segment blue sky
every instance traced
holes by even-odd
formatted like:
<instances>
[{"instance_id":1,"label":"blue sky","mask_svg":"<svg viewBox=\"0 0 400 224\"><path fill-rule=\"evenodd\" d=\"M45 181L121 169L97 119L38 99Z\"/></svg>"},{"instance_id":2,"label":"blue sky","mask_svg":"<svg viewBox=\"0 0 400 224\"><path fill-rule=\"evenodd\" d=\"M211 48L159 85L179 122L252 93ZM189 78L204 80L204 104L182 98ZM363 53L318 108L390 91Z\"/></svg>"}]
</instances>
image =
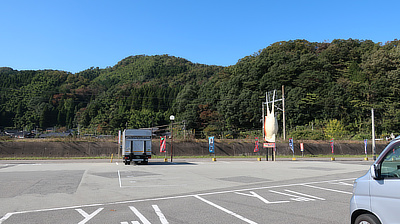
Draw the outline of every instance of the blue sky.
<instances>
[{"instance_id":1,"label":"blue sky","mask_svg":"<svg viewBox=\"0 0 400 224\"><path fill-rule=\"evenodd\" d=\"M319 42L350 38L384 43L399 38L398 10L400 6L400 1L340 0L333 1L315 0L283 0L271 1L267 0L227 1L223 0L181 1L171 0L167 1L139 0L34 0L3 0L0 4L0 67L9 67L19 70L57 69L74 73L93 67L103 68L114 65L125 57L142 54L150 55L165 54L184 58L196 63L227 66L236 64L239 59L252 54L276 42L298 39L304 39L314 42Z\"/></svg>"}]
</instances>

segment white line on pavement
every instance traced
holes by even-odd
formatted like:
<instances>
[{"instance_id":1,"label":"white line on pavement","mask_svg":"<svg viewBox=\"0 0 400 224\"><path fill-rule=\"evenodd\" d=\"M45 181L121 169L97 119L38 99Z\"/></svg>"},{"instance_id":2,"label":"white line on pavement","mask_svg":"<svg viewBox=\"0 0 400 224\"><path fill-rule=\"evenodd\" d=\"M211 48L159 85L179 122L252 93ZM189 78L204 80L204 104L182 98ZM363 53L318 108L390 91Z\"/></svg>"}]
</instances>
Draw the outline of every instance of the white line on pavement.
<instances>
[{"instance_id":1,"label":"white line on pavement","mask_svg":"<svg viewBox=\"0 0 400 224\"><path fill-rule=\"evenodd\" d=\"M156 205L152 205L152 206L159 218L162 224L169 224L169 223L164 215L161 211L159 207Z\"/></svg>"},{"instance_id":2,"label":"white line on pavement","mask_svg":"<svg viewBox=\"0 0 400 224\"><path fill-rule=\"evenodd\" d=\"M348 183L342 182L333 182L330 184L343 185L348 186L352 186L355 184L350 183L352 184Z\"/></svg>"},{"instance_id":3,"label":"white line on pavement","mask_svg":"<svg viewBox=\"0 0 400 224\"><path fill-rule=\"evenodd\" d=\"M122 184L121 180L120 171L118 169L118 171L119 184L120 188L122 188Z\"/></svg>"},{"instance_id":4,"label":"white line on pavement","mask_svg":"<svg viewBox=\"0 0 400 224\"><path fill-rule=\"evenodd\" d=\"M252 191L250 191L250 194L248 194L240 192L233 192L240 195L242 195L252 197L258 198L258 199L267 204L271 204L286 203L291 201L275 201L271 202L264 198Z\"/></svg>"},{"instance_id":5,"label":"white line on pavement","mask_svg":"<svg viewBox=\"0 0 400 224\"><path fill-rule=\"evenodd\" d=\"M143 223L144 224L152 224L147 220L148 219L144 217L135 207L131 206L128 207L135 213L135 215L139 217L139 218Z\"/></svg>"},{"instance_id":6,"label":"white line on pavement","mask_svg":"<svg viewBox=\"0 0 400 224\"><path fill-rule=\"evenodd\" d=\"M326 199L322 198L306 194L294 191L288 190L284 190L290 193L298 194L299 195L312 198L320 200L324 200Z\"/></svg>"},{"instance_id":7,"label":"white line on pavement","mask_svg":"<svg viewBox=\"0 0 400 224\"><path fill-rule=\"evenodd\" d=\"M354 193L350 192L347 192L339 190L332 189L320 187L310 185L306 184L302 184L302 186L304 186L312 188L324 190L329 191L341 193L348 194L352 195Z\"/></svg>"},{"instance_id":8,"label":"white line on pavement","mask_svg":"<svg viewBox=\"0 0 400 224\"><path fill-rule=\"evenodd\" d=\"M126 201L116 202L101 204L81 205L66 207L54 208L34 210L30 210L17 212L8 213L0 219L0 224L9 218L13 215L20 214L32 213L36 212L53 211L71 209L88 207L101 206L120 204L124 204L141 202L152 201L167 200L171 199L186 198L196 196L194 195L181 195L179 196L175 196L158 198L146 199L142 199ZM323 181L318 181L306 183L287 184L271 186L235 190L223 191L211 192L207 193L197 194L197 196L201 196L221 194L248 191L277 188L284 187L298 186L302 186L311 187L324 190L336 192L348 194L352 194L353 193L330 189L312 186L309 184L316 184L336 182L354 180L357 178L348 178L346 179L331 180Z\"/></svg>"},{"instance_id":9,"label":"white line on pavement","mask_svg":"<svg viewBox=\"0 0 400 224\"><path fill-rule=\"evenodd\" d=\"M214 207L215 207L220 210L229 214L246 222L250 224L257 224L257 223L246 218L229 210L222 207L216 204L201 197L197 195L193 196Z\"/></svg>"}]
</instances>

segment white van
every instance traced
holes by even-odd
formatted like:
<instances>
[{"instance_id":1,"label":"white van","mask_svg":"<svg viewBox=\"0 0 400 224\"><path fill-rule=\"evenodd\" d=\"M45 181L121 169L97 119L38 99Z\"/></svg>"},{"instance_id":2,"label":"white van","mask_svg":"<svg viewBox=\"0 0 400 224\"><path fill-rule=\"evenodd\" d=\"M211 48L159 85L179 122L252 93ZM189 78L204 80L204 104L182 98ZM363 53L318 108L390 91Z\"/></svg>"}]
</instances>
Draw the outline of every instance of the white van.
<instances>
[{"instance_id":1,"label":"white van","mask_svg":"<svg viewBox=\"0 0 400 224\"><path fill-rule=\"evenodd\" d=\"M400 139L398 138L389 143L369 170L365 175L355 180L353 188L353 195L350 203L351 221L352 224L385 224L400 223L400 201Z\"/></svg>"}]
</instances>

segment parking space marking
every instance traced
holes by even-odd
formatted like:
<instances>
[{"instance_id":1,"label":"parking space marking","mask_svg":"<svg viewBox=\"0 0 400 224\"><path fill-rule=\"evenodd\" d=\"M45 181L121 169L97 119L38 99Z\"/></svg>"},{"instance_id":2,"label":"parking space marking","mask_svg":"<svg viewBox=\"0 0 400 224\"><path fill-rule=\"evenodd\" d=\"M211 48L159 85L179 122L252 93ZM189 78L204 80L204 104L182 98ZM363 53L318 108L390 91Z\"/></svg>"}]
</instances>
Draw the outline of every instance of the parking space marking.
<instances>
[{"instance_id":1,"label":"parking space marking","mask_svg":"<svg viewBox=\"0 0 400 224\"><path fill-rule=\"evenodd\" d=\"M120 170L118 170L118 171L119 185L121 189L122 187L122 183L121 179Z\"/></svg>"},{"instance_id":2,"label":"parking space marking","mask_svg":"<svg viewBox=\"0 0 400 224\"><path fill-rule=\"evenodd\" d=\"M242 216L233 212L218 205L199 196L200 195L197 195L193 196L204 202L220 210L237 218L250 224L257 224L257 223Z\"/></svg>"},{"instance_id":3,"label":"parking space marking","mask_svg":"<svg viewBox=\"0 0 400 224\"><path fill-rule=\"evenodd\" d=\"M89 207L103 206L106 204L93 204L89 205L81 205L66 207L53 208L45 209L41 209L24 211L14 212L8 213L0 219L0 224L5 221L13 215L22 214L33 213L40 212L57 211L63 210L80 208Z\"/></svg>"},{"instance_id":4,"label":"parking space marking","mask_svg":"<svg viewBox=\"0 0 400 224\"><path fill-rule=\"evenodd\" d=\"M53 208L45 209L31 210L15 212L11 212L6 214L0 218L0 224L2 223L14 215L32 213L52 211L57 211L71 209L76 209L88 207L102 206L103 207L108 205L112 205L133 203L155 201L166 200L184 198L195 197L201 200L203 199L199 196L215 195L219 194L234 193L239 192L237 193L248 192L258 190L264 190L276 188L284 188L298 186L302 186L328 191L352 195L352 193L344 191L326 188L314 186L316 184L327 184L335 182L352 181L357 178L348 178L346 179L342 179L321 181L317 181L305 183L298 183L277 185L261 187L257 187L244 189L235 190L219 191L204 193L193 195L189 194L187 195L183 195L157 198L143 199L125 201L115 202L100 204L80 205L65 207ZM225 212L232 212L225 209ZM204 201L208 201L204 199Z\"/></svg>"},{"instance_id":5,"label":"parking space marking","mask_svg":"<svg viewBox=\"0 0 400 224\"><path fill-rule=\"evenodd\" d=\"M242 195L252 197L258 198L259 199L265 203L267 204L271 204L286 203L291 201L275 201L271 202L252 191L250 191L250 194L247 194L239 192L233 192L240 195Z\"/></svg>"},{"instance_id":6,"label":"parking space marking","mask_svg":"<svg viewBox=\"0 0 400 224\"><path fill-rule=\"evenodd\" d=\"M129 207L135 214L135 215L139 217L139 218L143 223L144 224L151 224L148 219L143 216L134 206L129 206Z\"/></svg>"},{"instance_id":7,"label":"parking space marking","mask_svg":"<svg viewBox=\"0 0 400 224\"><path fill-rule=\"evenodd\" d=\"M162 224L169 224L169 223L166 218L157 205L152 205L152 206L154 209L160 220Z\"/></svg>"},{"instance_id":8,"label":"parking space marking","mask_svg":"<svg viewBox=\"0 0 400 224\"><path fill-rule=\"evenodd\" d=\"M98 209L91 214L86 213L86 212L81 209L74 209L78 212L84 217L84 220L83 220L77 224L84 224L94 217L96 215L105 208L100 208Z\"/></svg>"},{"instance_id":9,"label":"parking space marking","mask_svg":"<svg viewBox=\"0 0 400 224\"><path fill-rule=\"evenodd\" d=\"M285 190L286 191L290 192L295 194L290 194L282 192L275 191L273 190L269 190L270 192L287 196L291 197L290 199L295 201L302 202L311 201L315 201L315 199L324 200L326 200L318 197L317 197L293 191ZM298 195L293 195L296 194Z\"/></svg>"},{"instance_id":10,"label":"parking space marking","mask_svg":"<svg viewBox=\"0 0 400 224\"><path fill-rule=\"evenodd\" d=\"M350 192L347 192L339 190L332 189L320 187L310 185L306 184L302 184L302 186L308 187L312 188L319 189L327 191L337 192L339 193L348 194L352 195L354 193Z\"/></svg>"},{"instance_id":11,"label":"parking space marking","mask_svg":"<svg viewBox=\"0 0 400 224\"><path fill-rule=\"evenodd\" d=\"M140 211L133 206L129 206L129 207L133 212L143 223L144 224L151 224L151 223ZM164 215L161 211L159 207L156 205L152 205L152 206L160 220L161 224L169 224L169 223ZM138 221L131 221L132 224L140 224L140 222ZM120 222L120 224L129 224L129 222L123 221L124 222Z\"/></svg>"},{"instance_id":12,"label":"parking space marking","mask_svg":"<svg viewBox=\"0 0 400 224\"><path fill-rule=\"evenodd\" d=\"M337 182L333 182L330 184L342 185L349 186L353 186L353 183L338 182Z\"/></svg>"},{"instance_id":13,"label":"parking space marking","mask_svg":"<svg viewBox=\"0 0 400 224\"><path fill-rule=\"evenodd\" d=\"M320 200L324 200L326 199L322 198L306 194L302 193L289 190L286 189L285 191L291 193L297 194L303 196L313 198Z\"/></svg>"}]
</instances>

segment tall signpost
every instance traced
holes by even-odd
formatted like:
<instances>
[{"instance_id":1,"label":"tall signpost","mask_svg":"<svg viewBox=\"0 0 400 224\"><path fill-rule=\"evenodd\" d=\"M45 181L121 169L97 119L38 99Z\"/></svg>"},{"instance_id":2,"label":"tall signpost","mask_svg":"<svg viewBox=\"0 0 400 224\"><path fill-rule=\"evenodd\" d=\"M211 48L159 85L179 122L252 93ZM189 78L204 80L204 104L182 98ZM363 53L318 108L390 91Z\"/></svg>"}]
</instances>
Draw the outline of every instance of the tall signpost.
<instances>
[{"instance_id":1,"label":"tall signpost","mask_svg":"<svg viewBox=\"0 0 400 224\"><path fill-rule=\"evenodd\" d=\"M334 152L334 141L333 137L330 141L331 150L332 154L331 161L335 161Z\"/></svg>"},{"instance_id":2,"label":"tall signpost","mask_svg":"<svg viewBox=\"0 0 400 224\"><path fill-rule=\"evenodd\" d=\"M170 116L171 126L171 153L170 151L171 155L171 164L173 161L173 125L175 118L175 116L173 115Z\"/></svg>"},{"instance_id":3,"label":"tall signpost","mask_svg":"<svg viewBox=\"0 0 400 224\"><path fill-rule=\"evenodd\" d=\"M282 85L282 104L283 120L283 140L286 140L286 135L285 120L285 104L284 89L284 85Z\"/></svg>"},{"instance_id":4,"label":"tall signpost","mask_svg":"<svg viewBox=\"0 0 400 224\"><path fill-rule=\"evenodd\" d=\"M374 120L374 110L372 107L371 111L372 121L372 150L373 158L374 162L376 160L376 156L375 135Z\"/></svg>"}]
</instances>

